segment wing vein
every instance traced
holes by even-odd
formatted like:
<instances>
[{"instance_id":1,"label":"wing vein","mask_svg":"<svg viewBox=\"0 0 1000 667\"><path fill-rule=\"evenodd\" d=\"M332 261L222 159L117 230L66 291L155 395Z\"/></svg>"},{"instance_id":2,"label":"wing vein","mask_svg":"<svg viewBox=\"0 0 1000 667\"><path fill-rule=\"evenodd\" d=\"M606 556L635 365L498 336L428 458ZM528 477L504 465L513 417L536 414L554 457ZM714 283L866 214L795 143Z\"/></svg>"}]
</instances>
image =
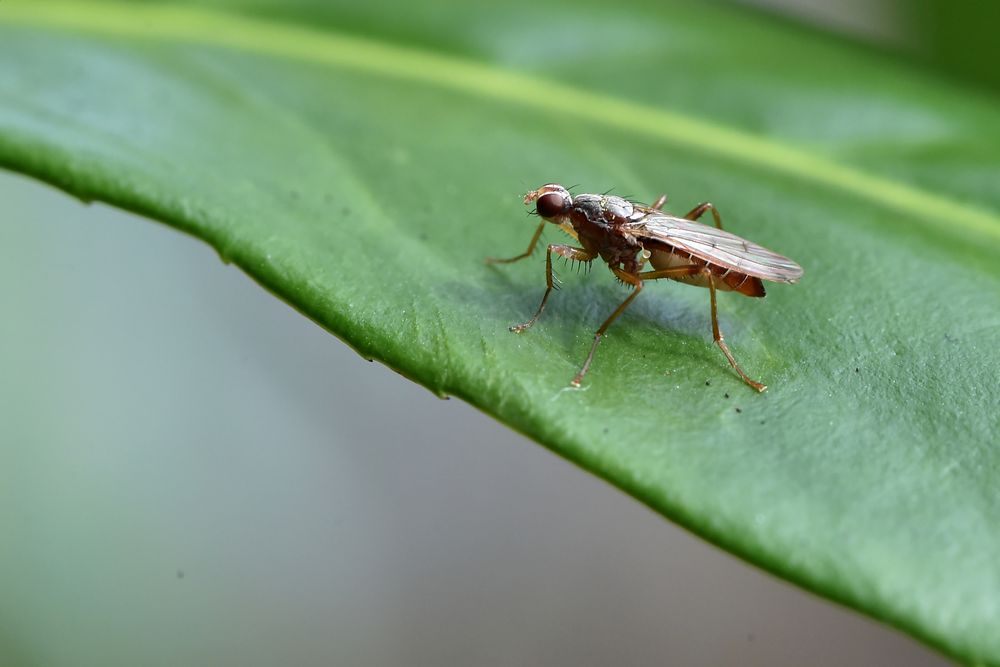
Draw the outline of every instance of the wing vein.
<instances>
[{"instance_id":1,"label":"wing vein","mask_svg":"<svg viewBox=\"0 0 1000 667\"><path fill-rule=\"evenodd\" d=\"M691 220L670 215L650 208L643 217L626 225L626 230L634 236L659 242L730 271L734 271L754 277L777 282L794 283L803 275L803 270L797 263L790 259L727 231Z\"/></svg>"}]
</instances>

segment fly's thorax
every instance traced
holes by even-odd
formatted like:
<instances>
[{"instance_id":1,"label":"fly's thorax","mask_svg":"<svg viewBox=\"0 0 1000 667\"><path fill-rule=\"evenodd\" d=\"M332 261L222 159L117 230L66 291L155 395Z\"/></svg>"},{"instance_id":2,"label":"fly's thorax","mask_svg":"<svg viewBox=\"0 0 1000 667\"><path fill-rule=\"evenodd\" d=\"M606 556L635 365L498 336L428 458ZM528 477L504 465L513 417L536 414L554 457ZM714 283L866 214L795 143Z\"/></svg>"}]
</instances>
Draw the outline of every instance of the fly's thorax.
<instances>
[{"instance_id":1,"label":"fly's thorax","mask_svg":"<svg viewBox=\"0 0 1000 667\"><path fill-rule=\"evenodd\" d=\"M635 213L635 208L631 201L615 196L603 196L601 199L601 207L604 215L608 222L616 226L625 224L631 221Z\"/></svg>"},{"instance_id":2,"label":"fly's thorax","mask_svg":"<svg viewBox=\"0 0 1000 667\"><path fill-rule=\"evenodd\" d=\"M642 247L636 244L634 245L626 239L616 239L616 242L607 245L600 250L600 255L605 262L612 268L620 268L631 274L637 273L645 260L640 253L642 252Z\"/></svg>"},{"instance_id":3,"label":"fly's thorax","mask_svg":"<svg viewBox=\"0 0 1000 667\"><path fill-rule=\"evenodd\" d=\"M595 234L603 236L611 232L615 228L630 222L635 212L634 207L632 203L620 197L589 194L582 194L575 197L569 213L571 221L580 234Z\"/></svg>"},{"instance_id":4,"label":"fly's thorax","mask_svg":"<svg viewBox=\"0 0 1000 667\"><path fill-rule=\"evenodd\" d=\"M592 195L578 195L574 200L569 212L569 217L573 226L580 235L597 238L605 236L608 226L602 215L599 198Z\"/></svg>"},{"instance_id":5,"label":"fly's thorax","mask_svg":"<svg viewBox=\"0 0 1000 667\"><path fill-rule=\"evenodd\" d=\"M573 207L583 213L592 224L604 226L618 226L631 221L635 213L634 205L629 201L620 197L590 194L581 194L574 198Z\"/></svg>"}]
</instances>

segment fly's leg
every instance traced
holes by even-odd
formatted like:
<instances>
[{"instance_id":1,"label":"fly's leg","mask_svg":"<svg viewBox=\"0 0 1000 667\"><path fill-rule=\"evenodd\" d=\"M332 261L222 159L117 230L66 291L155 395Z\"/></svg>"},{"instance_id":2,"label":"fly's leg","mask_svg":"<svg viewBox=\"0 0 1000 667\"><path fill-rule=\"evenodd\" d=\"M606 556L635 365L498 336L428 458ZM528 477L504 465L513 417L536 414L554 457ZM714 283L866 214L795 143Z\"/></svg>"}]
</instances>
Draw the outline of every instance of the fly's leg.
<instances>
[{"instance_id":1,"label":"fly's leg","mask_svg":"<svg viewBox=\"0 0 1000 667\"><path fill-rule=\"evenodd\" d=\"M623 282L633 286L634 290L607 319L597 331L589 353L582 368L571 382L572 386L579 387L592 362L596 350L605 332L615 320L628 306L641 291L644 280L654 280L662 278L670 278L696 274L702 271L702 266L688 265L660 270L650 271L634 274L630 274L620 269L612 269L616 276Z\"/></svg>"},{"instance_id":2,"label":"fly's leg","mask_svg":"<svg viewBox=\"0 0 1000 667\"><path fill-rule=\"evenodd\" d=\"M708 202L705 202L698 205L683 217L690 220L696 221L707 211L711 211L716 227L721 230L723 227L721 221L721 217L714 205Z\"/></svg>"},{"instance_id":3,"label":"fly's leg","mask_svg":"<svg viewBox=\"0 0 1000 667\"><path fill-rule=\"evenodd\" d=\"M718 345L725 355L732 366L746 383L751 387L759 392L766 390L766 385L757 382L748 377L744 371L740 368L725 342L719 327L717 317L716 293L715 280L711 271L705 270L708 281L710 292L711 314L714 341Z\"/></svg>"},{"instance_id":4,"label":"fly's leg","mask_svg":"<svg viewBox=\"0 0 1000 667\"><path fill-rule=\"evenodd\" d=\"M717 210L711 202L705 202L700 204L690 211L683 217L690 220L697 221L707 211L711 211L715 224L718 229L723 229L721 221L721 217ZM651 208L661 210L667 201L667 195L663 194L654 203Z\"/></svg>"},{"instance_id":5,"label":"fly's leg","mask_svg":"<svg viewBox=\"0 0 1000 667\"><path fill-rule=\"evenodd\" d=\"M583 249L570 246L553 244L548 246L546 254L546 279L547 287L537 311L529 321L518 325L511 326L509 330L515 333L521 333L533 325L543 311L550 294L556 285L552 270L552 252L564 257L573 260L584 262L590 262L597 256Z\"/></svg>"},{"instance_id":6,"label":"fly's leg","mask_svg":"<svg viewBox=\"0 0 1000 667\"><path fill-rule=\"evenodd\" d=\"M641 280L653 280L665 278L676 278L686 276L695 275L701 273L704 267L699 265L692 264L659 270L648 271L639 273L638 276Z\"/></svg>"},{"instance_id":7,"label":"fly's leg","mask_svg":"<svg viewBox=\"0 0 1000 667\"><path fill-rule=\"evenodd\" d=\"M542 221L534 233L532 238L526 251L514 257L505 259L490 258L486 258L485 262L488 264L494 264L511 263L531 256L532 255L544 229L546 222Z\"/></svg>"},{"instance_id":8,"label":"fly's leg","mask_svg":"<svg viewBox=\"0 0 1000 667\"><path fill-rule=\"evenodd\" d=\"M633 291L616 309L605 321L597 331L589 353L582 367L570 384L574 387L580 387L583 378L589 368L601 339L608 328L638 295L642 291L643 283L638 275L628 273L620 269L612 268L613 273L623 282L634 287Z\"/></svg>"}]
</instances>

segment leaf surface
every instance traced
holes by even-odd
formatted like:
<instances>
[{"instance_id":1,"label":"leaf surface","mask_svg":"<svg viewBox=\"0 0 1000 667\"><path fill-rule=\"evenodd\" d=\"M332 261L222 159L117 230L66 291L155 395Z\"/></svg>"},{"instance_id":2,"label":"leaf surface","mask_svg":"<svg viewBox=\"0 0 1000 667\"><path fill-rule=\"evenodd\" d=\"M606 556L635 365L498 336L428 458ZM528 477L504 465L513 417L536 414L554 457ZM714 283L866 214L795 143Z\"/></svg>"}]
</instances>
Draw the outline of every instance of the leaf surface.
<instances>
[{"instance_id":1,"label":"leaf surface","mask_svg":"<svg viewBox=\"0 0 1000 667\"><path fill-rule=\"evenodd\" d=\"M202 238L267 288L356 348L438 393L463 398L706 538L787 579L888 621L965 660L1000 664L1000 443L1000 346L1000 126L994 100L921 75L840 42L733 11L687 5L512 3L490 9L444 4L357 7L338 3L106 3L0 3L0 164L39 177L81 197L135 210ZM482 258L521 253L534 229L518 197L550 180L652 200L666 190L678 214L709 198L722 213L727 229L796 259L807 272L798 286L774 285L765 300L722 294L719 317L729 345L748 373L771 386L762 396L744 386L712 343L706 291L673 283L653 283L608 333L581 391L566 388L589 349L593 331L626 294L603 267L578 276L560 268L564 283L536 327L518 337L506 329L533 313L544 287L542 255L515 265L485 266ZM546 242L566 242L553 227Z\"/></svg>"}]
</instances>

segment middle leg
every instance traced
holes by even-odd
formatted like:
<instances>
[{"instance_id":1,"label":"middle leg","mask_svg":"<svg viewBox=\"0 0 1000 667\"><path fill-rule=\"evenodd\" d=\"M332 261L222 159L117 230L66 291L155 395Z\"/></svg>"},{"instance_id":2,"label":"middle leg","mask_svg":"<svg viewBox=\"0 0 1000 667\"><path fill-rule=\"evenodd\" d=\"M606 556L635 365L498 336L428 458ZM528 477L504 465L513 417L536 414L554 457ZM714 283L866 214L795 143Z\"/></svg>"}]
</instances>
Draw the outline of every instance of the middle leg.
<instances>
[{"instance_id":1,"label":"middle leg","mask_svg":"<svg viewBox=\"0 0 1000 667\"><path fill-rule=\"evenodd\" d=\"M571 382L572 386L579 387L583 378L590 366L597 348L605 332L617 318L639 294L645 280L654 280L664 278L673 278L700 273L703 267L695 265L688 265L666 269L642 272L637 274L631 274L620 269L612 269L616 276L625 283L633 286L634 290L603 323L596 333L590 350L583 366Z\"/></svg>"},{"instance_id":2,"label":"middle leg","mask_svg":"<svg viewBox=\"0 0 1000 667\"><path fill-rule=\"evenodd\" d=\"M544 228L547 223L543 220L538 226L533 235L526 251L516 256L509 258L494 258L490 257L485 259L485 264L499 264L512 263L531 256L543 232Z\"/></svg>"},{"instance_id":3,"label":"middle leg","mask_svg":"<svg viewBox=\"0 0 1000 667\"><path fill-rule=\"evenodd\" d=\"M589 353L582 367L570 384L574 387L579 388L583 378L589 368L601 339L608 328L638 295L642 291L643 282L639 275L629 273L617 268L611 269L621 281L633 287L633 291L616 309L605 321L597 331Z\"/></svg>"}]
</instances>

